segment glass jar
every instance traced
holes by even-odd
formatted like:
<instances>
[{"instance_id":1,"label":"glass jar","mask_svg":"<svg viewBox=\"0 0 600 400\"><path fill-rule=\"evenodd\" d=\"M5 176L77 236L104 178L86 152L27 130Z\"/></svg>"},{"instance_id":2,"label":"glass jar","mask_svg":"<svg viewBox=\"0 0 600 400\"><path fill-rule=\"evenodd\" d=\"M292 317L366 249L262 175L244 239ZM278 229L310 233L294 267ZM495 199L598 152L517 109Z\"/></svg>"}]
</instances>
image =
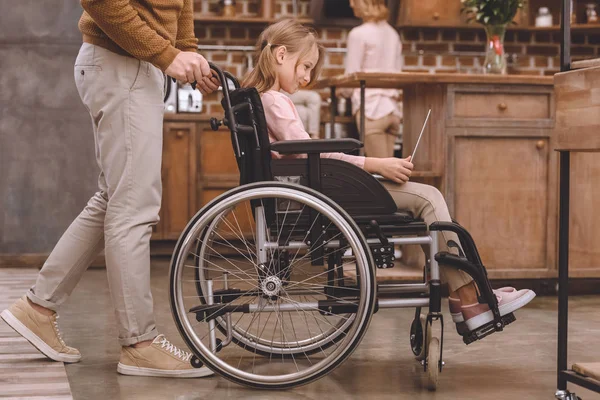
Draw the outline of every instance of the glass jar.
<instances>
[{"instance_id":1,"label":"glass jar","mask_svg":"<svg viewBox=\"0 0 600 400\"><path fill-rule=\"evenodd\" d=\"M594 3L590 3L586 5L586 13L587 23L590 24L597 24L598 22L598 15L596 10L596 6L598 6Z\"/></svg>"},{"instance_id":2,"label":"glass jar","mask_svg":"<svg viewBox=\"0 0 600 400\"><path fill-rule=\"evenodd\" d=\"M548 8L546 7L540 7L538 13L536 17L535 24L536 27L551 27L553 24L553 20Z\"/></svg>"}]
</instances>

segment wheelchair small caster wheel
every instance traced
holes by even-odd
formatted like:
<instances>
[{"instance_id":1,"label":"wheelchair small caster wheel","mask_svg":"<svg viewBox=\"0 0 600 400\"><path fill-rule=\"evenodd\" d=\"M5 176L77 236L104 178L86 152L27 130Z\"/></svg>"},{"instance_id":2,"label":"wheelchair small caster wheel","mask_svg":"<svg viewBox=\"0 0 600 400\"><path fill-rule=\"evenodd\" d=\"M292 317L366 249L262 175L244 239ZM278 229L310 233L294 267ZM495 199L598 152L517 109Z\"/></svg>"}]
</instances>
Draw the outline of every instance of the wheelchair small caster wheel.
<instances>
[{"instance_id":1,"label":"wheelchair small caster wheel","mask_svg":"<svg viewBox=\"0 0 600 400\"><path fill-rule=\"evenodd\" d=\"M193 355L190 361L193 368L202 368L203 366L203 364L197 356Z\"/></svg>"},{"instance_id":2,"label":"wheelchair small caster wheel","mask_svg":"<svg viewBox=\"0 0 600 400\"><path fill-rule=\"evenodd\" d=\"M427 389L434 392L437 388L439 376L440 368L440 344L438 338L432 338L428 346L427 357Z\"/></svg>"},{"instance_id":3,"label":"wheelchair small caster wheel","mask_svg":"<svg viewBox=\"0 0 600 400\"><path fill-rule=\"evenodd\" d=\"M427 332L427 338L425 338L425 332L426 316L421 313L418 319L414 319L411 325L410 332L410 339L411 349L417 361L421 361L425 359L427 354L427 343L429 343L431 339L431 326L428 327Z\"/></svg>"}]
</instances>

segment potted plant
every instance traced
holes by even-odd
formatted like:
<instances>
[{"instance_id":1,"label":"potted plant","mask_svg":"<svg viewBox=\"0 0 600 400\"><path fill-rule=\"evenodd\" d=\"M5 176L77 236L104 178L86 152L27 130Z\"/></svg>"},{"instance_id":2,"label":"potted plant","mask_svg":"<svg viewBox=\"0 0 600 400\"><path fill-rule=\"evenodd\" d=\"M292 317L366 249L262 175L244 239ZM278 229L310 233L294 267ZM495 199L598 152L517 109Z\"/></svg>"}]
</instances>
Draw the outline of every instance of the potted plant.
<instances>
[{"instance_id":1,"label":"potted plant","mask_svg":"<svg viewBox=\"0 0 600 400\"><path fill-rule=\"evenodd\" d=\"M484 73L491 73L506 74L506 61L504 47L504 38L507 24L513 23L513 20L518 10L524 7L525 0L461 0L462 5L461 12L466 14L468 18L467 22L476 22L482 24L485 29L487 37L486 44L486 56L483 69Z\"/></svg>"}]
</instances>

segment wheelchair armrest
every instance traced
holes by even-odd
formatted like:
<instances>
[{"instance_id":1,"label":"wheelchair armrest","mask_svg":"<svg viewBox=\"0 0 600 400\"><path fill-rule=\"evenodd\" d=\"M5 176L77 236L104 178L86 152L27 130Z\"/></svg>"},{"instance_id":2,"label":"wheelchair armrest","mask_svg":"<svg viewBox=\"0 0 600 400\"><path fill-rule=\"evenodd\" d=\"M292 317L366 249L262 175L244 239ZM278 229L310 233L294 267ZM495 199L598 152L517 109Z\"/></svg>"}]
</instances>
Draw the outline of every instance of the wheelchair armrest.
<instances>
[{"instance_id":1,"label":"wheelchair armrest","mask_svg":"<svg viewBox=\"0 0 600 400\"><path fill-rule=\"evenodd\" d=\"M340 152L347 153L363 147L363 143L355 139L312 139L308 140L294 140L274 142L270 144L271 150L283 154L306 154Z\"/></svg>"}]
</instances>

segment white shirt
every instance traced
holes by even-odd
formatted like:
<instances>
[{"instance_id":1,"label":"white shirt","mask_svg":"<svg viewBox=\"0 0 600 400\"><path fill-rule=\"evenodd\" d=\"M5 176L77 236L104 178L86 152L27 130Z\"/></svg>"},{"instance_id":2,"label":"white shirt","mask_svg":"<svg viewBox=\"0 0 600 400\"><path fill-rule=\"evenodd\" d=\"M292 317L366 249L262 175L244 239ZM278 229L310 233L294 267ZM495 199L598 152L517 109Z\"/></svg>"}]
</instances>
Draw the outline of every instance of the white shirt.
<instances>
[{"instance_id":1,"label":"white shirt","mask_svg":"<svg viewBox=\"0 0 600 400\"><path fill-rule=\"evenodd\" d=\"M385 21L366 22L359 26L352 29L348 35L346 64L345 73L364 72L400 72L402 68L402 45L397 31ZM402 114L398 106L399 91L395 89L374 89L365 90L365 116L370 119L380 119L392 113L402 118ZM360 89L354 89L352 97L353 115L360 110Z\"/></svg>"}]
</instances>

